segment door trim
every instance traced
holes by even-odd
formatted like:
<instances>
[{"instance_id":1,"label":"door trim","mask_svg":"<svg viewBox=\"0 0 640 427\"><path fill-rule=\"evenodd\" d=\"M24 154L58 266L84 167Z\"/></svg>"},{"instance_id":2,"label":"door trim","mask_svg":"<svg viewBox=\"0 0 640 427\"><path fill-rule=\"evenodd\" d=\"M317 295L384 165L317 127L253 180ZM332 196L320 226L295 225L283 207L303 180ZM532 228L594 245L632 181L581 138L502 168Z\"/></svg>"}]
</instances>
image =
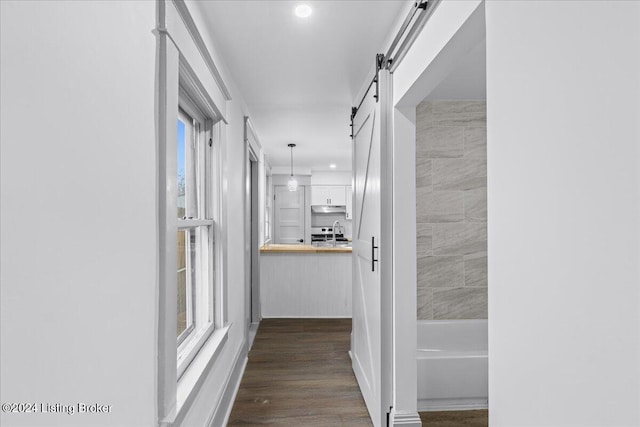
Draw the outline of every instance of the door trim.
<instances>
[{"instance_id":1,"label":"door trim","mask_svg":"<svg viewBox=\"0 0 640 427\"><path fill-rule=\"evenodd\" d=\"M245 183L244 212L244 237L245 255L244 266L245 288L245 342L249 342L251 325L254 318L253 305L259 306L259 217L259 170L259 156L251 141L251 137L255 138L248 117L245 117L244 135L245 149L244 173ZM258 295L253 295L255 290ZM259 310L257 316L259 320Z\"/></svg>"},{"instance_id":2,"label":"door trim","mask_svg":"<svg viewBox=\"0 0 640 427\"><path fill-rule=\"evenodd\" d=\"M393 131L391 118L392 88L392 74L387 70L380 70L378 77L381 134L380 149L380 156L381 160L380 169L381 233L378 245L378 254L381 282L381 404L388 415L391 411L393 394L393 259L393 166Z\"/></svg>"}]
</instances>

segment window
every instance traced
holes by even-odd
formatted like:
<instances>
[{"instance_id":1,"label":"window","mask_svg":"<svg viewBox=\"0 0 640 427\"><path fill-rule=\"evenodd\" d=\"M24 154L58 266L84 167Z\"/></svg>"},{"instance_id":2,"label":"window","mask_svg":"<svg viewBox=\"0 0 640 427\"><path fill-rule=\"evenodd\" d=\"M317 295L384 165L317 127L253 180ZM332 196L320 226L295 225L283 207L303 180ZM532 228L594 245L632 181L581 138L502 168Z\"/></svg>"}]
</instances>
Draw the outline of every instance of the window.
<instances>
[{"instance_id":1,"label":"window","mask_svg":"<svg viewBox=\"0 0 640 427\"><path fill-rule=\"evenodd\" d=\"M213 189L213 175L214 169L212 147L208 142L206 124L210 123L185 93L181 91L177 119L177 142L176 146L177 174L177 252L177 358L178 378L191 362L204 342L215 328L214 298L216 281L215 266L215 222L213 217L215 196Z\"/></svg>"},{"instance_id":2,"label":"window","mask_svg":"<svg viewBox=\"0 0 640 427\"><path fill-rule=\"evenodd\" d=\"M226 212L223 208L226 193L223 189L225 162L227 107L231 96L187 8L183 1L159 2L161 7L156 28L155 116L158 212L155 219L158 228L157 323L157 419L161 424L172 425L183 416L196 398L205 373L214 366L224 352L231 327L226 309L227 285L225 278Z\"/></svg>"}]
</instances>

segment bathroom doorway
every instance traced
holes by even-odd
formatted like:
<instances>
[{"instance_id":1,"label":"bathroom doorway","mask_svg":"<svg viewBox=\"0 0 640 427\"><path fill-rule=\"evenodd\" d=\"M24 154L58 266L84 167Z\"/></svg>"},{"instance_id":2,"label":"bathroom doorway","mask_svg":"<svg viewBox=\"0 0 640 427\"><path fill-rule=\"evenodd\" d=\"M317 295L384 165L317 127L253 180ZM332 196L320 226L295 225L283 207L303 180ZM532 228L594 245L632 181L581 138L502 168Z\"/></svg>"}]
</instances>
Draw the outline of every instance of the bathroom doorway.
<instances>
[{"instance_id":1,"label":"bathroom doorway","mask_svg":"<svg viewBox=\"0 0 640 427\"><path fill-rule=\"evenodd\" d=\"M399 261L407 264L402 270L415 273L398 273L395 281L404 282L410 280L415 283L415 319L407 319L407 325L416 324L416 355L397 354L396 359L402 359L398 376L406 375L406 382L416 377L417 409L425 425L438 419L461 423L465 420L473 420L473 425L488 425L488 333L487 160L486 101L486 40L484 2L460 13L460 27L441 47L422 71L406 82L396 82L396 86L408 88L394 99L394 145L415 144L413 150L396 150L396 165L412 165L412 172L402 170L395 174L395 204L416 206L414 218L398 209L393 213L399 222L404 219L404 225L396 228L397 240L402 245L402 232L417 237L406 250L415 253L414 259ZM401 63L393 77L404 76ZM406 348L410 347L413 337L408 334Z\"/></svg>"}]
</instances>

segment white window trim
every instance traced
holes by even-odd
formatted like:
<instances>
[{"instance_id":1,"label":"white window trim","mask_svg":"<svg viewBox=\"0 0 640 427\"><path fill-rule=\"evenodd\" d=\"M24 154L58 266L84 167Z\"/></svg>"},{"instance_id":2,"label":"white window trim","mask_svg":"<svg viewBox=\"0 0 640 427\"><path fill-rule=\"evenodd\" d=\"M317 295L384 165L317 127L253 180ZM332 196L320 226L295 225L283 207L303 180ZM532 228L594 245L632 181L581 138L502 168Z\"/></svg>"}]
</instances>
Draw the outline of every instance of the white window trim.
<instances>
[{"instance_id":1,"label":"white window trim","mask_svg":"<svg viewBox=\"0 0 640 427\"><path fill-rule=\"evenodd\" d=\"M231 324L220 329L216 329L203 343L202 347L196 356L189 365L177 383L176 398L177 415L181 415L182 409L189 406L195 396L195 392L204 375L212 365L221 351L228 338L228 335Z\"/></svg>"},{"instance_id":2,"label":"white window trim","mask_svg":"<svg viewBox=\"0 0 640 427\"><path fill-rule=\"evenodd\" d=\"M215 293L221 282L221 277L214 277L214 270L210 265L215 262L217 249L213 243L216 233L214 217L218 217L216 208L221 204L218 199L219 191L212 185L213 179L213 171L218 170L218 165L214 165L213 161L219 158L210 152L217 150L217 145L213 148L213 123L192 100L189 96L186 89L181 86L179 90L179 108L176 112L176 120L193 120L196 124L193 129L197 160L195 173L196 175L197 219L177 219L177 230L192 230L199 236L196 240L200 246L197 254L196 265L200 266L206 263L210 268L203 270L198 268L192 293L193 303L193 327L189 329L184 339L178 339L178 345L176 362L177 366L177 378L180 379L213 331L222 326L215 318Z\"/></svg>"},{"instance_id":3,"label":"white window trim","mask_svg":"<svg viewBox=\"0 0 640 427\"><path fill-rule=\"evenodd\" d=\"M181 420L193 402L207 372L212 367L225 345L231 324L227 323L226 300L225 243L226 245L223 210L224 130L224 121L220 113L224 108L212 104L211 98L174 43L165 33L160 33L159 46L161 56L158 93L159 195L159 238L160 246L159 265L158 376L158 418L161 425L172 424ZM209 277L216 275L216 285L213 290L213 313L211 326L194 333L178 347L176 338L177 316L176 249L177 229L188 226L211 226L210 245L215 245L210 264ZM177 163L177 118L179 107L198 121L203 120L205 155L214 172L204 184L205 191L214 192L212 197L216 200L206 213L206 219L182 220L182 227L177 219L177 188L175 168ZM195 105L200 108L191 109Z\"/></svg>"}]
</instances>

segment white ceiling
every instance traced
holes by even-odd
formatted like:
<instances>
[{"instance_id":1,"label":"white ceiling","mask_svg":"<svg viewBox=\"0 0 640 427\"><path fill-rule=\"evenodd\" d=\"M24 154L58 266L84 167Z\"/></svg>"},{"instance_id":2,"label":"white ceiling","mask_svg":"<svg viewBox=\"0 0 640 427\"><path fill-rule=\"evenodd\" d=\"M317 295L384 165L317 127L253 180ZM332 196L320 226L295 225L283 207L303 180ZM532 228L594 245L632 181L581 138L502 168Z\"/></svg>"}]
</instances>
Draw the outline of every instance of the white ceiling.
<instances>
[{"instance_id":1,"label":"white ceiling","mask_svg":"<svg viewBox=\"0 0 640 427\"><path fill-rule=\"evenodd\" d=\"M351 157L349 115L357 92L365 82L374 63L375 56L391 32L397 20L402 19L408 4L408 0L376 1L343 0L339 1L201 1L196 3L205 17L217 47L221 52L226 65L244 97L257 133L272 166L288 166L290 161L288 143L298 144L294 152L295 166L317 170L329 170L329 163L337 163L337 170L351 170ZM314 11L311 16L303 19L295 16L293 8L302 3L310 5Z\"/></svg>"}]
</instances>

